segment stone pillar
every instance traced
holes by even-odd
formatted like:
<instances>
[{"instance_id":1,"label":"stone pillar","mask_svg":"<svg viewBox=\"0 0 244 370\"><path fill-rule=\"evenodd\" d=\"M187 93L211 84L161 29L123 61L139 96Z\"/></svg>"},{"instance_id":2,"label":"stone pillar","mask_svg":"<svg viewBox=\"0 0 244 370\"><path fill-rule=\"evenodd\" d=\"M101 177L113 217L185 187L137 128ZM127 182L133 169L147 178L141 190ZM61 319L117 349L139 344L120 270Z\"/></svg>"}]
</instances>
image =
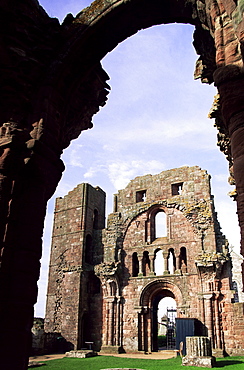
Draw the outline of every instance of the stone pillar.
<instances>
[{"instance_id":1,"label":"stone pillar","mask_svg":"<svg viewBox=\"0 0 244 370\"><path fill-rule=\"evenodd\" d=\"M150 351L150 324L149 320L150 320L149 314L149 310L148 307L143 307L143 326L142 343L142 349L146 352Z\"/></svg>"},{"instance_id":2,"label":"stone pillar","mask_svg":"<svg viewBox=\"0 0 244 370\"><path fill-rule=\"evenodd\" d=\"M153 311L152 313L152 308L149 309L149 314L147 316L148 325L147 323L148 331L147 330L148 337L148 352L152 352L152 345L153 347L152 338L152 329L153 331L152 324L153 320L152 319Z\"/></svg>"},{"instance_id":3,"label":"stone pillar","mask_svg":"<svg viewBox=\"0 0 244 370\"><path fill-rule=\"evenodd\" d=\"M155 274L155 260L156 256L155 258L154 254L150 255L149 254L150 266L150 270L149 274L150 276L154 276Z\"/></svg>"},{"instance_id":4,"label":"stone pillar","mask_svg":"<svg viewBox=\"0 0 244 370\"><path fill-rule=\"evenodd\" d=\"M112 298L111 297L108 301L108 323L107 321L108 329L108 345L113 346L114 328L114 299Z\"/></svg>"},{"instance_id":5,"label":"stone pillar","mask_svg":"<svg viewBox=\"0 0 244 370\"><path fill-rule=\"evenodd\" d=\"M204 293L204 300L205 318L205 324L207 328L208 332L208 337L210 337L212 341L213 339L213 316L212 297L212 293Z\"/></svg>"},{"instance_id":6,"label":"stone pillar","mask_svg":"<svg viewBox=\"0 0 244 370\"><path fill-rule=\"evenodd\" d=\"M211 343L211 339L207 337L186 337L186 350L187 354L186 356L182 358L182 365L187 366L192 366L205 367L212 368L215 364L215 359L212 355Z\"/></svg>"},{"instance_id":7,"label":"stone pillar","mask_svg":"<svg viewBox=\"0 0 244 370\"><path fill-rule=\"evenodd\" d=\"M137 324L138 332L138 350L141 351L143 350L143 316L142 312L138 312L137 314L138 326Z\"/></svg>"},{"instance_id":8,"label":"stone pillar","mask_svg":"<svg viewBox=\"0 0 244 370\"><path fill-rule=\"evenodd\" d=\"M215 346L213 346L213 352L216 357L224 357L224 353L223 349L222 338L221 328L220 321L219 301L219 294L215 293L214 298L214 309L215 325L215 329L216 333L215 334Z\"/></svg>"},{"instance_id":9,"label":"stone pillar","mask_svg":"<svg viewBox=\"0 0 244 370\"><path fill-rule=\"evenodd\" d=\"M114 309L113 322L114 323L113 328L114 326L113 333L113 345L118 345L117 342L118 325L118 301L116 297L114 299L114 307L113 305Z\"/></svg>"},{"instance_id":10,"label":"stone pillar","mask_svg":"<svg viewBox=\"0 0 244 370\"><path fill-rule=\"evenodd\" d=\"M231 154L233 158L233 168L237 194L236 200L237 202L237 210L240 228L241 228L241 254L244 255L244 144L244 77L243 70L237 66L233 65L229 65L216 70L214 74L214 80L220 95L220 101L222 114L226 131L228 132L230 138L231 148ZM243 267L243 277L244 275L244 265Z\"/></svg>"},{"instance_id":11,"label":"stone pillar","mask_svg":"<svg viewBox=\"0 0 244 370\"><path fill-rule=\"evenodd\" d=\"M33 321L33 308L37 298L37 282L39 278L40 262L42 251L42 235L47 202L55 190L64 168L62 161L52 151L36 140L30 139L26 144L26 154L23 162L16 174L11 191L11 197L8 207L8 216L6 220L0 275L0 358L0 368L7 370L15 369L20 370L27 368L29 351L31 343L31 329ZM13 356L12 349L15 348L15 355Z\"/></svg>"},{"instance_id":12,"label":"stone pillar","mask_svg":"<svg viewBox=\"0 0 244 370\"><path fill-rule=\"evenodd\" d=\"M139 269L138 277L139 276L143 276L143 256L138 254Z\"/></svg>"},{"instance_id":13,"label":"stone pillar","mask_svg":"<svg viewBox=\"0 0 244 370\"><path fill-rule=\"evenodd\" d=\"M120 346L121 346L121 342L122 326L122 307L121 296L118 300L117 305L117 333L116 337L117 345Z\"/></svg>"},{"instance_id":14,"label":"stone pillar","mask_svg":"<svg viewBox=\"0 0 244 370\"><path fill-rule=\"evenodd\" d=\"M168 265L168 252L162 252L163 256L163 261L164 259L163 266L163 274L169 274Z\"/></svg>"}]
</instances>

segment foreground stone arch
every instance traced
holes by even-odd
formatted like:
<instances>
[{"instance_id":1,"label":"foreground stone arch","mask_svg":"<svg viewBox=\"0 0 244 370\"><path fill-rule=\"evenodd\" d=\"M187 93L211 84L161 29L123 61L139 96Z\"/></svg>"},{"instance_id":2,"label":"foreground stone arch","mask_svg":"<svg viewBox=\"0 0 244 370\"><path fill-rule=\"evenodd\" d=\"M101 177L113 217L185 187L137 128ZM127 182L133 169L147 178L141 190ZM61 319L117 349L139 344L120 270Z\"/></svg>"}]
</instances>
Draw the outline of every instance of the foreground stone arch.
<instances>
[{"instance_id":1,"label":"foreground stone arch","mask_svg":"<svg viewBox=\"0 0 244 370\"><path fill-rule=\"evenodd\" d=\"M47 201L53 194L64 169L60 154L81 131L92 127L92 117L106 101L109 88L106 82L108 78L99 61L119 43L139 30L153 25L173 22L190 23L196 26L194 45L199 56L195 76L205 82L216 82L220 95L213 108L212 115L216 120L219 131L219 144L229 160L236 181L238 213L242 234L242 245L244 245L244 199L243 154L244 89L242 64L243 27L241 2L229 0L203 2L198 0L186 1L160 1L156 0L106 1L97 0L90 6L75 17L68 16L61 27L56 19L48 17L36 0L11 1L0 0L1 30L0 50L2 59L1 76L0 143L1 147L0 166L0 234L2 257L0 276L0 293L1 299L0 316L0 365L5 368L26 369L34 304L36 300L43 225ZM15 362L10 365L8 361L13 345L16 349Z\"/></svg>"}]
</instances>

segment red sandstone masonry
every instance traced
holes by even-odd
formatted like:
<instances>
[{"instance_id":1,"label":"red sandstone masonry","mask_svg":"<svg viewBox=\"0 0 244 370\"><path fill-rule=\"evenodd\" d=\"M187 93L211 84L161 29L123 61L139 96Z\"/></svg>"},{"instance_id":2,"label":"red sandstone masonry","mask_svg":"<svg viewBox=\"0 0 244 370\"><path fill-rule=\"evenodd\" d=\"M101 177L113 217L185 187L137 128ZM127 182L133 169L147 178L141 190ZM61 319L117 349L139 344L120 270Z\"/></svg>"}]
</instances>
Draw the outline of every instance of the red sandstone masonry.
<instances>
[{"instance_id":1,"label":"red sandstone masonry","mask_svg":"<svg viewBox=\"0 0 244 370\"><path fill-rule=\"evenodd\" d=\"M87 184L81 184L64 198L57 200L54 226L47 308L46 329L50 332L59 331L69 343L78 348L88 341L94 342L94 348L104 351L118 351L122 348L128 352L141 350L148 351L157 350L157 337L153 324L155 317L151 315L155 307L155 299L169 296L175 299L177 306L177 317L198 319L207 327L214 349L235 353L237 349L232 343L233 338L238 345L243 342L240 334L243 323L243 317L240 310L234 314L233 293L230 289L231 266L228 254L227 242L221 232L216 216L210 190L209 175L198 167L184 167L167 171L154 176L150 175L138 177L131 181L125 189L119 191L116 197L116 208L114 213L109 215L107 229L104 228L104 194L100 189L96 189ZM166 222L165 235L156 237L157 226L155 219L159 213L164 214ZM99 228L94 231L94 208L99 215ZM156 271L155 264L157 254L162 258L161 270ZM169 255L173 256L173 266L169 266ZM88 243L89 234L93 241ZM219 324L222 331L220 335Z\"/></svg>"}]
</instances>

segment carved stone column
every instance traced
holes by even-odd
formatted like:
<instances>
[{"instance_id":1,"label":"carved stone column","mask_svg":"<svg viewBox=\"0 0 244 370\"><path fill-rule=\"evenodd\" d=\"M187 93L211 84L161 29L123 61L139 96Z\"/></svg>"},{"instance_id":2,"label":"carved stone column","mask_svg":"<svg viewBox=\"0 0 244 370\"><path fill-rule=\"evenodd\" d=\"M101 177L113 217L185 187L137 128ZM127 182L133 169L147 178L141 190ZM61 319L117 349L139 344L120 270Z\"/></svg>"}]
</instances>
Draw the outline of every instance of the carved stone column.
<instances>
[{"instance_id":1,"label":"carved stone column","mask_svg":"<svg viewBox=\"0 0 244 370\"><path fill-rule=\"evenodd\" d=\"M237 194L236 200L237 202L237 210L240 228L241 228L241 252L244 256L244 144L244 75L242 70L238 67L233 65L229 65L216 70L214 74L214 79L220 95L221 110L225 127L230 137L231 153L233 160L233 168Z\"/></svg>"},{"instance_id":2,"label":"carved stone column","mask_svg":"<svg viewBox=\"0 0 244 370\"><path fill-rule=\"evenodd\" d=\"M0 270L0 344L0 367L6 370L15 368L19 370L27 368L28 358L31 341L31 329L33 321L33 308L37 298L37 284L40 268L40 260L42 252L42 241L43 227L47 201L53 193L60 179L64 167L62 162L56 155L37 140L31 139L18 148L10 146L8 157L11 161L6 161L6 169L2 167L3 172L8 173L8 166L16 166L16 171L12 178L12 187L5 186L6 193L9 200L8 204L7 215L5 219L5 231L2 242L2 258ZM19 155L19 164L15 157L15 149ZM14 346L15 354L13 359L12 350ZM4 185L6 182L2 177Z\"/></svg>"},{"instance_id":3,"label":"carved stone column","mask_svg":"<svg viewBox=\"0 0 244 370\"><path fill-rule=\"evenodd\" d=\"M140 254L138 254L139 269L138 277L139 276L143 276L143 256Z\"/></svg>"},{"instance_id":4,"label":"carved stone column","mask_svg":"<svg viewBox=\"0 0 244 370\"><path fill-rule=\"evenodd\" d=\"M205 317L205 324L208 330L208 337L210 337L213 341L213 316L212 297L212 293L204 293L204 299Z\"/></svg>"},{"instance_id":5,"label":"carved stone column","mask_svg":"<svg viewBox=\"0 0 244 370\"><path fill-rule=\"evenodd\" d=\"M168 252L162 252L163 256L163 274L169 274L168 265Z\"/></svg>"},{"instance_id":6,"label":"carved stone column","mask_svg":"<svg viewBox=\"0 0 244 370\"><path fill-rule=\"evenodd\" d=\"M218 301L219 297L219 295L215 294L213 298L214 298L214 305L215 319L216 337L216 344L215 348L220 349L222 349L221 330L220 325L220 320L219 305Z\"/></svg>"},{"instance_id":7,"label":"carved stone column","mask_svg":"<svg viewBox=\"0 0 244 370\"><path fill-rule=\"evenodd\" d=\"M112 297L108 299L108 324L107 322L108 328L108 345L113 346L114 334L114 297Z\"/></svg>"}]
</instances>

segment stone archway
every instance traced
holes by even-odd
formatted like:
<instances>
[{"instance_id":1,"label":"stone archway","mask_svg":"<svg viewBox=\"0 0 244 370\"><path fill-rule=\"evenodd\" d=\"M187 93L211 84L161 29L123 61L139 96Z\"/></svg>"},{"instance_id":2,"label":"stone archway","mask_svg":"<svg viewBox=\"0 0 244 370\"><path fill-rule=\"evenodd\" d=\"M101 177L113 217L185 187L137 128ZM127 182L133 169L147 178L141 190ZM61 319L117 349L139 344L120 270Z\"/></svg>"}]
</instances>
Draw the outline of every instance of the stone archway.
<instances>
[{"instance_id":1,"label":"stone archway","mask_svg":"<svg viewBox=\"0 0 244 370\"><path fill-rule=\"evenodd\" d=\"M60 157L63 149L84 130L92 126L92 117L106 101L109 87L106 82L108 76L100 65L100 60L121 41L143 28L158 24L175 22L190 23L196 26L194 45L200 57L197 64L196 76L207 82L215 81L220 93L220 99L216 104L211 116L216 117L220 133L220 146L232 163L237 189L237 200L239 220L244 246L244 184L243 169L244 111L243 102L244 90L241 52L243 39L243 29L241 4L232 0L210 1L207 7L200 1L178 1L138 0L126 1L112 0L105 2L98 0L75 18L67 17L62 27L54 20L49 18L35 0L12 1L0 0L2 30L0 46L2 58L1 104L0 117L1 124L0 135L1 154L0 159L0 205L1 213L0 234L2 257L0 276L0 294L1 298L0 317L1 365L7 370L9 366L8 360L11 355L10 343L16 348L15 363L10 365L18 369L27 368L27 357L33 313L33 305L36 301L41 251L43 223L47 201L53 193L61 177L64 167ZM228 142L230 136L231 142L231 151ZM15 333L18 326L18 337Z\"/></svg>"},{"instance_id":2,"label":"stone archway","mask_svg":"<svg viewBox=\"0 0 244 370\"><path fill-rule=\"evenodd\" d=\"M157 340L158 331L157 324L158 326L157 314L158 304L161 299L166 297L170 297L175 299L177 308L177 315L181 316L180 315L180 308L183 302L183 298L181 290L174 284L166 279L159 279L145 286L141 294L140 299L140 305L142 309L138 319L138 340L139 350L148 351L158 351L158 338Z\"/></svg>"}]
</instances>

